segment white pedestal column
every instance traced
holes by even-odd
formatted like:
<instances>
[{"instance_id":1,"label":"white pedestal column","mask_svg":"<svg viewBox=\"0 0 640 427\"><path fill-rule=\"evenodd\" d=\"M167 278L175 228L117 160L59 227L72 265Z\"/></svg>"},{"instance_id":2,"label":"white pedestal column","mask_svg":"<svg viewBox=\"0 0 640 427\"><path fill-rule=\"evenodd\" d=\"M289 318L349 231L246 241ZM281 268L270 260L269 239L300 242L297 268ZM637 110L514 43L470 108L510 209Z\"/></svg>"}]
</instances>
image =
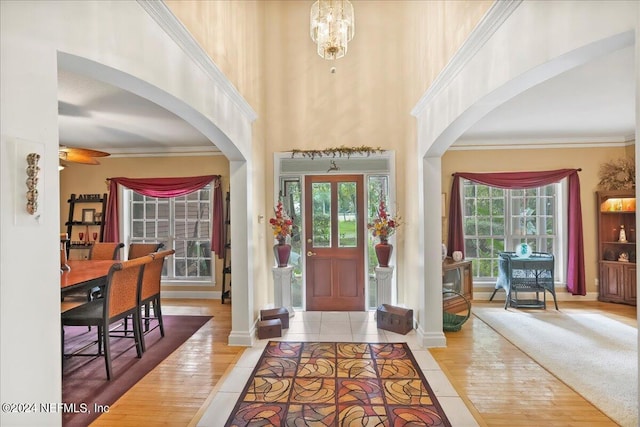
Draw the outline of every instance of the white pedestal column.
<instances>
[{"instance_id":1,"label":"white pedestal column","mask_svg":"<svg viewBox=\"0 0 640 427\"><path fill-rule=\"evenodd\" d=\"M393 289L393 280L392 282L394 268L393 266L387 267L383 267L377 266L375 269L377 288L377 305L385 304L394 305L396 297L395 289Z\"/></svg>"},{"instance_id":2,"label":"white pedestal column","mask_svg":"<svg viewBox=\"0 0 640 427\"><path fill-rule=\"evenodd\" d=\"M295 314L292 306L291 289L293 266L289 266L285 267L276 267L272 268L274 283L274 301L275 307L285 307L289 312L289 318L294 317Z\"/></svg>"}]
</instances>

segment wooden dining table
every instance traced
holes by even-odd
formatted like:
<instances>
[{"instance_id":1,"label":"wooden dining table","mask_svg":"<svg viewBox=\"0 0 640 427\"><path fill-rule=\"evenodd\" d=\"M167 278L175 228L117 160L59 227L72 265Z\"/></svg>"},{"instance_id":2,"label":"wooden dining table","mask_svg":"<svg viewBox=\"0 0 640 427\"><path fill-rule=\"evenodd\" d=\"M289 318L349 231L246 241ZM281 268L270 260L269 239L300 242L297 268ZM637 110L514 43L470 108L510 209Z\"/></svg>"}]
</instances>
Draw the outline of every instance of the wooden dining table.
<instances>
[{"instance_id":1,"label":"wooden dining table","mask_svg":"<svg viewBox=\"0 0 640 427\"><path fill-rule=\"evenodd\" d=\"M75 292L79 290L86 290L98 286L104 285L110 268L115 263L121 262L117 260L69 260L67 263L71 270L63 271L60 276L61 290L61 297L72 291Z\"/></svg>"}]
</instances>

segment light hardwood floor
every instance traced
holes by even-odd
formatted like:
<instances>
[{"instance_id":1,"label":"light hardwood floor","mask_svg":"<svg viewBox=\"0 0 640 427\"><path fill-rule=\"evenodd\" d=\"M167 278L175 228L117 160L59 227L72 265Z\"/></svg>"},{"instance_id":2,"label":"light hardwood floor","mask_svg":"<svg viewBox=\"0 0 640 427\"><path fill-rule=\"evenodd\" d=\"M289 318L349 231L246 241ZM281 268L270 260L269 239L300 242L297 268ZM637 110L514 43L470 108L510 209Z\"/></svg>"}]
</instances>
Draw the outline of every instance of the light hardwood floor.
<instances>
[{"instance_id":1,"label":"light hardwood floor","mask_svg":"<svg viewBox=\"0 0 640 427\"><path fill-rule=\"evenodd\" d=\"M617 426L608 417L478 319L472 316L459 332L447 333L447 347L430 350L481 426ZM228 369L239 357L244 349L225 345L231 326L231 306L217 301L163 300L163 313L168 314L209 314L215 316L182 346L114 404L109 411L94 422L91 426L182 426L195 425L210 394ZM636 327L636 307L596 302L561 302L561 310L574 310L587 309L605 314ZM476 304L489 304L493 306L500 303L473 302Z\"/></svg>"}]
</instances>

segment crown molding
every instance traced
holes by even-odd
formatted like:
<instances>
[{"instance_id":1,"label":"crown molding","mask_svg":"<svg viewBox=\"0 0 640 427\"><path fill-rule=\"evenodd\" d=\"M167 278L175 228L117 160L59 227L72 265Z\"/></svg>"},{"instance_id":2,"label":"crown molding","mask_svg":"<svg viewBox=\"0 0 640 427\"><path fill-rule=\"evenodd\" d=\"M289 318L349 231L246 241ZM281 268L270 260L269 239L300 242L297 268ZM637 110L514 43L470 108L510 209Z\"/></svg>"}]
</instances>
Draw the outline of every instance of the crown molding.
<instances>
[{"instance_id":1,"label":"crown molding","mask_svg":"<svg viewBox=\"0 0 640 427\"><path fill-rule=\"evenodd\" d=\"M467 38L461 47L451 59L420 99L411 112L412 115L417 117L422 113L428 103L452 82L459 73L464 67L482 47L504 22L522 2L524 0L496 0Z\"/></svg>"},{"instance_id":2,"label":"crown molding","mask_svg":"<svg viewBox=\"0 0 640 427\"><path fill-rule=\"evenodd\" d=\"M504 150L509 149L513 150L532 149L548 149L571 148L602 148L623 147L630 146L635 144L635 137L590 137L582 139L578 138L542 138L486 139L458 140L447 150L454 151L491 150Z\"/></svg>"},{"instance_id":3,"label":"crown molding","mask_svg":"<svg viewBox=\"0 0 640 427\"><path fill-rule=\"evenodd\" d=\"M155 0L136 0L139 5L153 18L160 27L205 73L209 77L215 82L217 87L236 105L249 121L253 122L257 119L257 114L228 79L211 58L198 43L191 34L166 5L164 2Z\"/></svg>"},{"instance_id":4,"label":"crown molding","mask_svg":"<svg viewBox=\"0 0 640 427\"><path fill-rule=\"evenodd\" d=\"M176 157L199 156L211 156L224 155L216 146L206 147L201 146L187 147L176 146L178 147L148 147L126 148L105 148L105 151L109 152L111 158L134 157Z\"/></svg>"}]
</instances>

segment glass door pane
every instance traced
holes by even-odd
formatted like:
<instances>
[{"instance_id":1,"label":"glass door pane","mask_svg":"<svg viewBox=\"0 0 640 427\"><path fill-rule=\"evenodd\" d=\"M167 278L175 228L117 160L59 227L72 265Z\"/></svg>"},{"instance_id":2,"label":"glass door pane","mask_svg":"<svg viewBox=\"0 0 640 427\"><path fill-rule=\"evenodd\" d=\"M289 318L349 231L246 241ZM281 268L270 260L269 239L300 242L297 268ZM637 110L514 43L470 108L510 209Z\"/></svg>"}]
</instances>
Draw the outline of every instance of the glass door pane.
<instances>
[{"instance_id":1,"label":"glass door pane","mask_svg":"<svg viewBox=\"0 0 640 427\"><path fill-rule=\"evenodd\" d=\"M331 247L332 238L331 227L332 216L331 193L331 183L313 183L311 196L313 201L312 214L312 231L313 247Z\"/></svg>"},{"instance_id":2,"label":"glass door pane","mask_svg":"<svg viewBox=\"0 0 640 427\"><path fill-rule=\"evenodd\" d=\"M356 192L357 188L355 182L338 182L338 247L357 247L357 220L358 216L356 198Z\"/></svg>"}]
</instances>

